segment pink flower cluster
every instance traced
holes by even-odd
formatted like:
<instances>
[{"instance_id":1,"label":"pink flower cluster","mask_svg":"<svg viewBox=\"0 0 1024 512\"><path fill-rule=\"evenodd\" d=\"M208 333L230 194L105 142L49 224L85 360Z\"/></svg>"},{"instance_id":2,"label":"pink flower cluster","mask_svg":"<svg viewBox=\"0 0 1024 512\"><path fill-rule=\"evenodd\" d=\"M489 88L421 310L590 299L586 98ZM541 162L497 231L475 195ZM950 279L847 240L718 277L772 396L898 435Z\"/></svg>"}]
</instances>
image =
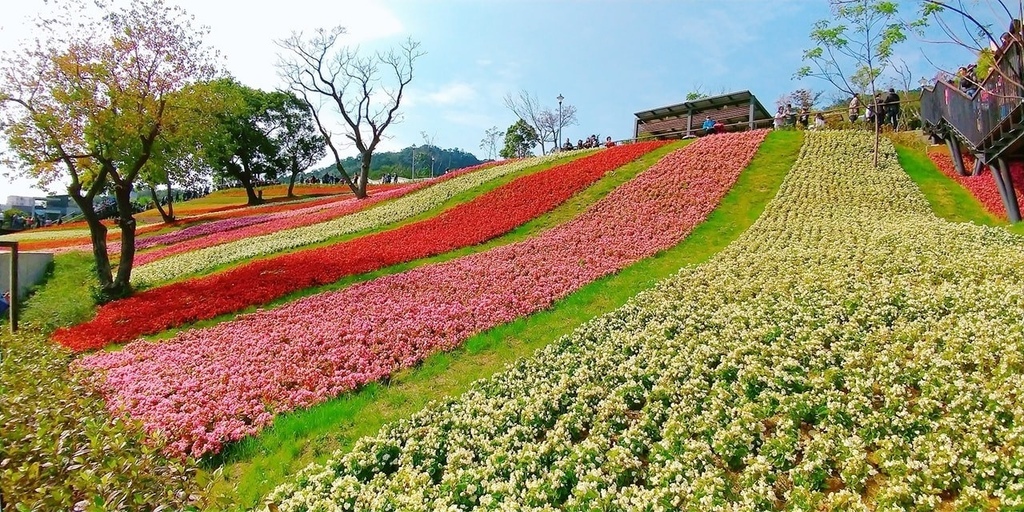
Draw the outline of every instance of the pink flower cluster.
<instances>
[{"instance_id":1,"label":"pink flower cluster","mask_svg":"<svg viewBox=\"0 0 1024 512\"><path fill-rule=\"evenodd\" d=\"M173 255L214 246L242 239L315 224L328 221L357 212L384 201L398 197L423 188L423 183L404 187L387 190L362 199L351 197L338 201L329 208L318 207L313 211L306 209L274 215L280 216L265 219L252 225L244 224L235 228L212 231L201 238L194 238L136 255L135 265L140 266ZM240 219L230 219L226 222ZM244 216L241 220L248 219Z\"/></svg>"},{"instance_id":2,"label":"pink flower cluster","mask_svg":"<svg viewBox=\"0 0 1024 512\"><path fill-rule=\"evenodd\" d=\"M257 433L279 413L318 403L417 363L435 351L452 349L473 334L546 308L585 284L674 245L710 214L750 161L767 132L759 131L704 138L670 155L612 193L577 218L529 240L310 297L276 309L249 314L211 328L187 331L164 343L133 342L119 352L95 354L81 359L78 366L98 373L97 382L113 412L123 411L143 422L150 431L159 431L170 438L169 453L201 455L219 451L224 443Z\"/></svg>"},{"instance_id":3,"label":"pink flower cluster","mask_svg":"<svg viewBox=\"0 0 1024 512\"><path fill-rule=\"evenodd\" d=\"M137 250L142 250L161 245L168 245L199 237L231 230L278 219L309 215L335 206L344 201L351 201L355 198L334 198L327 202L318 202L312 205L297 209L273 213L257 214L214 221L187 227L174 232L137 239L135 245Z\"/></svg>"}]
</instances>

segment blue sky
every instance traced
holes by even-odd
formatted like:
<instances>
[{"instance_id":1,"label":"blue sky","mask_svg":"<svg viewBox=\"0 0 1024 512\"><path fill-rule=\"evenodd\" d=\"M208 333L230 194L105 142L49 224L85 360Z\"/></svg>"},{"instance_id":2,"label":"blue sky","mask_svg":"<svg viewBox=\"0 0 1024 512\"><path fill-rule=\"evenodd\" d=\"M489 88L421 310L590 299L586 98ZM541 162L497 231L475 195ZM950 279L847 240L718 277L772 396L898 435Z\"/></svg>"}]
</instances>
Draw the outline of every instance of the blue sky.
<instances>
[{"instance_id":1,"label":"blue sky","mask_svg":"<svg viewBox=\"0 0 1024 512\"><path fill-rule=\"evenodd\" d=\"M387 150L423 143L421 131L433 136L436 146L462 148L483 157L479 145L485 130L493 125L505 130L516 119L502 104L503 95L525 89L555 109L559 93L578 109L579 125L565 129L562 136L577 140L593 133L618 139L632 136L634 112L681 101L697 85L709 93L749 89L770 109L779 96L800 87L826 91L825 98L836 96L830 84L815 79L792 80L793 73L801 66L802 51L811 45L808 35L815 20L830 17L826 0L626 0L586 1L524 0L342 0L290 0L287 10L277 2L166 0L181 5L212 30L208 41L225 54L225 67L245 84L266 89L282 87L273 65L278 50L272 42L294 31L339 25L349 28L351 42L367 50L392 46L408 36L420 41L427 55L419 59L401 124L394 125L380 149ZM897 51L912 68L915 79L937 72L929 61L952 67L972 57L955 47L930 45L911 39ZM0 50L17 49L18 41L31 35L22 21L39 7L38 0L9 7L0 26ZM30 182L0 177L0 202L8 195L31 193Z\"/></svg>"}]
</instances>

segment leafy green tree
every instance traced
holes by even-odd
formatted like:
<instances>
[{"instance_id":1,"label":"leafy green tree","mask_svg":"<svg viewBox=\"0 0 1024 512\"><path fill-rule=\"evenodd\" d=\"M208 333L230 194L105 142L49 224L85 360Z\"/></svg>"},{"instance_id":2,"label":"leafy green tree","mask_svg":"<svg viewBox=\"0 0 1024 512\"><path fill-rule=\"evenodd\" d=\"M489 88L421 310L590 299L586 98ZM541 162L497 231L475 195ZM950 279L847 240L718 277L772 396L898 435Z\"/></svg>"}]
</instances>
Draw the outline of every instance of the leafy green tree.
<instances>
[{"instance_id":1,"label":"leafy green tree","mask_svg":"<svg viewBox=\"0 0 1024 512\"><path fill-rule=\"evenodd\" d=\"M276 129L276 110L281 108L286 99L287 93L269 93L243 85L230 78L223 78L197 86L195 93L207 99L208 108L200 111L199 115L209 116L211 128L204 135L202 157L212 170L215 181L220 183L237 182L246 190L248 205L255 205L263 202L255 190L256 182L262 179L273 179L277 172L276 147L272 139L271 132Z\"/></svg>"},{"instance_id":2,"label":"leafy green tree","mask_svg":"<svg viewBox=\"0 0 1024 512\"><path fill-rule=\"evenodd\" d=\"M499 154L504 158L520 158L531 155L531 150L539 143L539 137L533 127L523 120L521 118L507 129L505 135L505 143L503 148Z\"/></svg>"},{"instance_id":3,"label":"leafy green tree","mask_svg":"<svg viewBox=\"0 0 1024 512\"><path fill-rule=\"evenodd\" d=\"M116 9L103 3L96 4L104 11L100 17L88 17L94 3L86 0L62 0L54 4L59 13L39 16L36 41L0 58L0 130L12 151L8 163L43 186L58 182L69 183L66 190L82 211L90 230L97 275L104 298L129 294L136 226L130 197L148 161L167 149L159 136L172 127L172 119L189 108L174 93L188 84L210 78L215 74L214 53L203 44L206 28L196 28L191 18L180 8L168 6L161 0L132 0L124 7ZM111 190L118 206L118 224L121 229L121 250L115 276L107 253L106 229L93 207L98 194ZM177 129L189 129L186 124L176 124Z\"/></svg>"},{"instance_id":4,"label":"leafy green tree","mask_svg":"<svg viewBox=\"0 0 1024 512\"><path fill-rule=\"evenodd\" d=\"M294 197L294 185L299 174L322 159L326 156L326 147L323 137L318 130L306 103L294 94L282 92L276 93L278 99L270 113L270 118L276 127L270 134L276 153L276 166L289 176L287 197Z\"/></svg>"},{"instance_id":5,"label":"leafy green tree","mask_svg":"<svg viewBox=\"0 0 1024 512\"><path fill-rule=\"evenodd\" d=\"M873 99L877 93L876 82L890 64L894 46L906 40L905 25L900 21L897 2L886 0L829 0L832 18L816 21L809 36L815 46L803 52L803 60L811 63L800 68L795 75L799 78L811 77L825 80L841 91L852 96L866 91ZM876 129L874 162L877 166L878 152L878 136Z\"/></svg>"}]
</instances>

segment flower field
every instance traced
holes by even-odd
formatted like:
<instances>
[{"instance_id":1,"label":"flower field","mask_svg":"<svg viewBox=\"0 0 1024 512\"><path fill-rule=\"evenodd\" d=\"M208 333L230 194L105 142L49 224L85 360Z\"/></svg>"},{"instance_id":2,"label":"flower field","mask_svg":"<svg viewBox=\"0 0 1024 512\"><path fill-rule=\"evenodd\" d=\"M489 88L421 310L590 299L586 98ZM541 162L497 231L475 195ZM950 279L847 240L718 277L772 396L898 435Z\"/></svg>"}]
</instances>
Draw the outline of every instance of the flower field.
<instances>
[{"instance_id":1,"label":"flower field","mask_svg":"<svg viewBox=\"0 0 1024 512\"><path fill-rule=\"evenodd\" d=\"M326 222L243 239L168 257L133 269L132 282L138 284L151 284L205 271L224 264L325 241L334 237L382 226L409 218L437 206L457 194L498 178L519 172L529 167L542 164L555 159L585 153L593 150L584 150L578 153L562 153L520 160L461 175L383 205Z\"/></svg>"},{"instance_id":2,"label":"flower field","mask_svg":"<svg viewBox=\"0 0 1024 512\"><path fill-rule=\"evenodd\" d=\"M1001 198L993 176L989 170L978 176L961 176L956 172L953 161L948 152L940 151L928 151L928 156L943 174L955 180L981 202L986 210L1004 220L1007 218L1006 209ZM1018 203L1024 205L1024 166L1021 162L1012 162L1010 168ZM973 158L965 155L965 166L969 169L973 168Z\"/></svg>"},{"instance_id":3,"label":"flower field","mask_svg":"<svg viewBox=\"0 0 1024 512\"><path fill-rule=\"evenodd\" d=\"M871 166L870 133L807 132L805 148L774 200L746 234L706 264L684 270L610 314L592 320L572 334L459 396L434 404L407 420L395 422L324 464L310 466L273 493L274 510L921 510L1018 510L1024 507L1024 355L1022 239L1001 229L950 223L935 218L923 196L900 168L891 144L883 138L879 169Z\"/></svg>"},{"instance_id":4,"label":"flower field","mask_svg":"<svg viewBox=\"0 0 1024 512\"><path fill-rule=\"evenodd\" d=\"M338 291L309 297L273 310L255 313L206 329L187 331L164 343L133 342L119 352L93 354L80 360L79 367L97 373L97 384L106 396L111 411L124 412L171 439L170 452L200 454L218 451L224 443L258 432L280 412L317 403L413 364L434 352L455 347L471 334L542 309L586 283L675 244L711 212L753 156L765 131L702 139L670 155L600 201L576 219L523 242L381 278Z\"/></svg>"},{"instance_id":5,"label":"flower field","mask_svg":"<svg viewBox=\"0 0 1024 512\"><path fill-rule=\"evenodd\" d=\"M283 212L260 223L240 226L236 229L232 228L209 232L210 236L194 237L186 243L180 243L141 254L136 257L136 264L143 265L176 254L184 253L248 238L330 221L367 208L383 201L393 199L468 173L496 166L494 161L450 172L437 179L398 186L386 186L370 197L362 199L347 198L340 202L333 204L329 210L308 208L300 212Z\"/></svg>"},{"instance_id":6,"label":"flower field","mask_svg":"<svg viewBox=\"0 0 1024 512\"><path fill-rule=\"evenodd\" d=\"M345 276L366 272L480 243L504 233L557 206L607 173L651 151L664 143L640 143L605 151L517 179L471 201L451 209L438 216L395 229L316 249L289 254L250 263L219 273L159 287L101 307L93 320L68 329L61 329L54 333L54 339L74 350L92 349L189 323L263 304L292 292L334 282Z\"/></svg>"}]
</instances>

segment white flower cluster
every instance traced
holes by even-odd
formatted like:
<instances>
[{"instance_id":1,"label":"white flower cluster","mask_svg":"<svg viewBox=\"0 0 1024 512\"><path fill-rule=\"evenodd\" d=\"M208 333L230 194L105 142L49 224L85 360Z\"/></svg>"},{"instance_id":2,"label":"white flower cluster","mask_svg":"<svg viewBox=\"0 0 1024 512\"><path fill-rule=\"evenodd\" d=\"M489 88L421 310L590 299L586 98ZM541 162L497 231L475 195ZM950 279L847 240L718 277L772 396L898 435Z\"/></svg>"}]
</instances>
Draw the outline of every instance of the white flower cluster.
<instances>
[{"instance_id":1,"label":"white flower cluster","mask_svg":"<svg viewBox=\"0 0 1024 512\"><path fill-rule=\"evenodd\" d=\"M23 242L47 240L59 240L69 238L78 238L91 236L89 229L65 229L61 230L55 229L45 229L41 230L32 230L4 235L0 236L0 241L12 241ZM108 232L117 232L121 228L108 226Z\"/></svg>"},{"instance_id":2,"label":"white flower cluster","mask_svg":"<svg viewBox=\"0 0 1024 512\"><path fill-rule=\"evenodd\" d=\"M489 181L525 170L530 167L543 164L555 159L592 152L594 150L583 150L576 152L565 152L518 160L506 164L468 173L371 208L325 222L231 242L215 246L170 256L133 269L132 280L136 285L156 283L210 270L220 265L275 253L298 247L319 243L336 237L382 226L407 219L436 207L455 195L479 186Z\"/></svg>"},{"instance_id":3,"label":"white flower cluster","mask_svg":"<svg viewBox=\"0 0 1024 512\"><path fill-rule=\"evenodd\" d=\"M306 468L269 497L282 510L820 510L1024 509L1024 262L1024 240L1002 229L940 221L898 164L891 144L883 138L879 168L871 166L871 134L829 131L808 134L802 154L760 219L739 239L706 264L684 270L611 313L592 320L564 338L464 393L388 426L327 463Z\"/></svg>"}]
</instances>

